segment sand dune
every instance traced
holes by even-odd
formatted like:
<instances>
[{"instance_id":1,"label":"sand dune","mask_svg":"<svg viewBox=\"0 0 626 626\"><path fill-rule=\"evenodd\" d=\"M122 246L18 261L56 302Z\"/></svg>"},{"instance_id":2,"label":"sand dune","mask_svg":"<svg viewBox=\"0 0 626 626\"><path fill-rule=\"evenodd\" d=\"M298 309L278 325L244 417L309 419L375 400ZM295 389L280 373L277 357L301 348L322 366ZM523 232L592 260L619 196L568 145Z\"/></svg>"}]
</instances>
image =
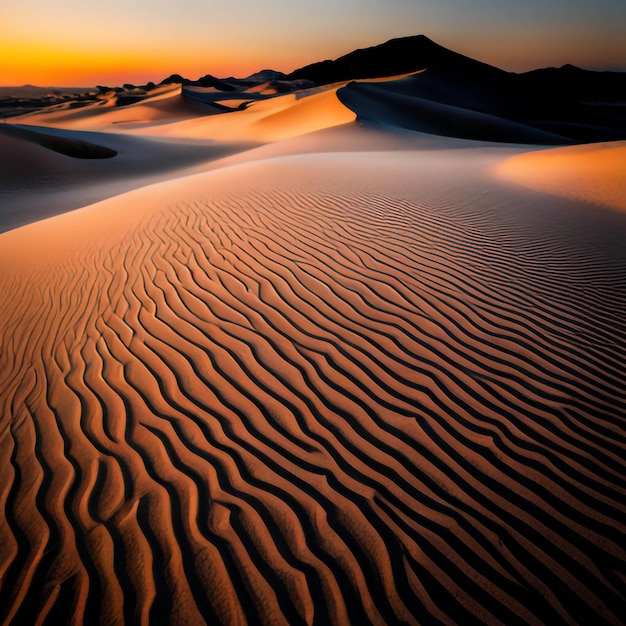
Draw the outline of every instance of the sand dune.
<instances>
[{"instance_id":1,"label":"sand dune","mask_svg":"<svg viewBox=\"0 0 626 626\"><path fill-rule=\"evenodd\" d=\"M515 157L502 164L498 171L503 177L537 190L606 206L626 211L626 142L609 142L603 143L526 153Z\"/></svg>"},{"instance_id":2,"label":"sand dune","mask_svg":"<svg viewBox=\"0 0 626 626\"><path fill-rule=\"evenodd\" d=\"M351 122L357 116L337 100L335 88L309 90L297 96L289 95L255 103L248 111L232 112L228 116L196 115L191 119L186 115L179 85L158 91L156 96L119 109L108 105L22 116L0 128L0 192L2 199L0 210L0 232L79 207L158 181L190 173L231 155L241 153L244 161L250 158L245 153L261 144L303 135ZM93 155L112 157L92 162ZM331 139L324 143L332 149L335 142ZM300 152L299 146L290 151Z\"/></svg>"},{"instance_id":3,"label":"sand dune","mask_svg":"<svg viewBox=\"0 0 626 626\"><path fill-rule=\"evenodd\" d=\"M207 162L252 148L259 143L242 143L195 141L179 141L175 143L162 139L123 135L5 124L0 127L0 232L64 212L76 209L126 191L195 171ZM110 158L101 159L77 158L76 152L106 153Z\"/></svg>"},{"instance_id":4,"label":"sand dune","mask_svg":"<svg viewBox=\"0 0 626 626\"><path fill-rule=\"evenodd\" d=\"M439 135L480 140L535 144L561 145L571 143L567 137L537 129L522 123L467 107L465 100L456 105L458 98L449 98L454 104L429 99L421 96L421 82L423 76L419 75L416 82L412 79L402 79L390 82L354 82L337 92L339 100L356 113L359 119Z\"/></svg>"},{"instance_id":5,"label":"sand dune","mask_svg":"<svg viewBox=\"0 0 626 626\"><path fill-rule=\"evenodd\" d=\"M0 133L6 136L15 137L31 142L63 155L81 159L108 159L117 155L117 151L111 148L86 141L65 136L60 136L39 131L34 128L14 125L7 125L5 124L0 127Z\"/></svg>"},{"instance_id":6,"label":"sand dune","mask_svg":"<svg viewBox=\"0 0 626 626\"><path fill-rule=\"evenodd\" d=\"M507 150L483 148L323 153L269 158L135 190L107 201L0 235L0 462L4 479L0 484L0 621L4 623L337 624L460 623L621 623L624 574L624 360L626 291L625 216L513 188L491 177ZM245 129L259 139L303 132L302 107L325 113L317 128L349 120L332 90L297 101L292 97L252 113ZM217 132L204 120L177 124L172 133Z\"/></svg>"},{"instance_id":7,"label":"sand dune","mask_svg":"<svg viewBox=\"0 0 626 626\"><path fill-rule=\"evenodd\" d=\"M169 77L162 85L94 92L88 99L58 103L0 126L0 232L0 272L0 623L4 625L47 624L622 624L626 575L624 459L626 283L624 142L542 150L538 147L623 135L618 78L565 68L518 77L458 55L418 36L300 69L297 82L269 69L243 79ZM387 67L406 74L382 78ZM552 80L564 94L549 91Z\"/></svg>"},{"instance_id":8,"label":"sand dune","mask_svg":"<svg viewBox=\"0 0 626 626\"><path fill-rule=\"evenodd\" d=\"M153 91L150 96L136 103L117 107L115 94L97 104L75 109L65 107L58 109L53 108L13 118L12 122L38 126L61 127L66 129L96 131L122 131L126 128L140 128L151 125L200 117L217 112L209 106L192 99L183 97L181 85L165 85Z\"/></svg>"},{"instance_id":9,"label":"sand dune","mask_svg":"<svg viewBox=\"0 0 626 626\"><path fill-rule=\"evenodd\" d=\"M47 110L13 118L11 122L38 126L59 127L70 130L99 131L145 135L246 142L271 142L353 121L357 116L338 101L335 87L316 88L270 98L238 92L219 92L212 88L188 87L183 95L180 85L170 85L163 92L134 104L116 108L114 96L108 101L78 109ZM241 106L245 106L247 111L232 111ZM215 114L230 112L226 118Z\"/></svg>"},{"instance_id":10,"label":"sand dune","mask_svg":"<svg viewBox=\"0 0 626 626\"><path fill-rule=\"evenodd\" d=\"M149 133L157 136L202 138L223 141L247 141L268 142L277 141L354 121L357 116L337 99L337 87L332 87L324 90L314 89L312 93L288 94L251 103L245 111L234 111L225 116L213 117L177 122L151 128Z\"/></svg>"}]
</instances>

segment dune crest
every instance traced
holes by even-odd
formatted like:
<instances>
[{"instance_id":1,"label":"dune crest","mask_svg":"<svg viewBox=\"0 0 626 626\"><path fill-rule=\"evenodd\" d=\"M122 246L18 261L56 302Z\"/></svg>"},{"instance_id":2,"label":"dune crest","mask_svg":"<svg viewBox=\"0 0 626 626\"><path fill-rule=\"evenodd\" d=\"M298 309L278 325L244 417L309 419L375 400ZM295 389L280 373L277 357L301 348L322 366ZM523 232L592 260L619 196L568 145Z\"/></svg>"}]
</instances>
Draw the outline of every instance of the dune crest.
<instances>
[{"instance_id":1,"label":"dune crest","mask_svg":"<svg viewBox=\"0 0 626 626\"><path fill-rule=\"evenodd\" d=\"M49 135L27 127L20 127L12 125L2 125L0 128L0 133L7 136L25 140L49 149L63 155L81 159L109 159L117 156L117 151L113 149L86 141L72 138Z\"/></svg>"},{"instance_id":2,"label":"dune crest","mask_svg":"<svg viewBox=\"0 0 626 626\"><path fill-rule=\"evenodd\" d=\"M225 141L242 141L273 142L352 122L356 119L356 114L341 103L337 97L337 87L298 94L288 94L252 103L244 110L230 112L224 115L207 117L200 119L183 121L150 128L149 133L156 136L201 138Z\"/></svg>"}]
</instances>

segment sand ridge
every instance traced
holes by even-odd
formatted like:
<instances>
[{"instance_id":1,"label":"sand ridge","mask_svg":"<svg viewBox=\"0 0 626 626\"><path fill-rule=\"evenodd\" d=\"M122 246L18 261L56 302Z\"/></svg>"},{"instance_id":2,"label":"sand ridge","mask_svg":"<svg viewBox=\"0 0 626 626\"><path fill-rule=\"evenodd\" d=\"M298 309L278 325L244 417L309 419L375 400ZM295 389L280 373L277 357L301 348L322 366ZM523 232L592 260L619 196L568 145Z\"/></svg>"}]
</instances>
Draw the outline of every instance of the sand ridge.
<instances>
[{"instance_id":1,"label":"sand ridge","mask_svg":"<svg viewBox=\"0 0 626 626\"><path fill-rule=\"evenodd\" d=\"M151 128L150 133L158 136L181 137L198 137L215 140L272 142L355 121L356 116L352 111L341 104L336 95L338 87L332 87L298 94L288 94L269 99L251 103L244 111L232 111L226 115L206 117L202 119L183 121Z\"/></svg>"}]
</instances>

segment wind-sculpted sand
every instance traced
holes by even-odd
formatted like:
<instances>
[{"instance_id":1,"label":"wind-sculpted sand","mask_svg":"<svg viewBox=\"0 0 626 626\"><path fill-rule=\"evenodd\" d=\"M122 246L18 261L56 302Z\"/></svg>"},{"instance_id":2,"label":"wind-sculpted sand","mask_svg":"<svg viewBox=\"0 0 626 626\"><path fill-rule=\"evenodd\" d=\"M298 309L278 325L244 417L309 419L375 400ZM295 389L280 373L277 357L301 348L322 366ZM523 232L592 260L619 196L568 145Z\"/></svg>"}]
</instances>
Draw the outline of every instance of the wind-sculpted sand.
<instances>
[{"instance_id":1,"label":"wind-sculpted sand","mask_svg":"<svg viewBox=\"0 0 626 626\"><path fill-rule=\"evenodd\" d=\"M298 136L331 127L349 123L356 119L356 114L339 101L336 88L315 89L310 92L284 95L274 98L251 103L247 109L228 113L228 115L207 116L201 119L193 119L152 127L149 132L157 136L196 138L200 137L215 140L271 142ZM143 133L141 129L132 132Z\"/></svg>"},{"instance_id":2,"label":"wind-sculpted sand","mask_svg":"<svg viewBox=\"0 0 626 626\"><path fill-rule=\"evenodd\" d=\"M529 152L518 155L504 162L499 169L500 175L507 179L537 190L626 211L626 142L620 141Z\"/></svg>"},{"instance_id":3,"label":"wind-sculpted sand","mask_svg":"<svg viewBox=\"0 0 626 626\"><path fill-rule=\"evenodd\" d=\"M501 624L620 623L624 613L624 413L626 266L624 215L516 188L491 175L507 150L486 148L288 156L235 166L126 193L90 207L0 235L0 476L0 622L4 624L116 623L191 624Z\"/></svg>"}]
</instances>

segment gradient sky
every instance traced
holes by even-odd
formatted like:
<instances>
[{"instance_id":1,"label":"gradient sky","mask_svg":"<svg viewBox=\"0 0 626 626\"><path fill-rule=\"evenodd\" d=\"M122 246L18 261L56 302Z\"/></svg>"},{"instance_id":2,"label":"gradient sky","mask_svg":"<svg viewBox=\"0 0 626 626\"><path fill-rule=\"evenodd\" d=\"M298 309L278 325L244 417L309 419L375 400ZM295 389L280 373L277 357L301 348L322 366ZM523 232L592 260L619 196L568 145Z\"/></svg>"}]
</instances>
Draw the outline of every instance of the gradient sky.
<instances>
[{"instance_id":1,"label":"gradient sky","mask_svg":"<svg viewBox=\"0 0 626 626\"><path fill-rule=\"evenodd\" d=\"M336 57L359 47L374 45L395 37L422 34L449 48L508 70L518 71L570 63L592 69L626 69L626 0L532 0L524 2L493 0L267 0L0 0L0 85L85 86L158 81L175 72L194 79L205 74L245 76L264 67L287 72L311 62Z\"/></svg>"}]
</instances>

